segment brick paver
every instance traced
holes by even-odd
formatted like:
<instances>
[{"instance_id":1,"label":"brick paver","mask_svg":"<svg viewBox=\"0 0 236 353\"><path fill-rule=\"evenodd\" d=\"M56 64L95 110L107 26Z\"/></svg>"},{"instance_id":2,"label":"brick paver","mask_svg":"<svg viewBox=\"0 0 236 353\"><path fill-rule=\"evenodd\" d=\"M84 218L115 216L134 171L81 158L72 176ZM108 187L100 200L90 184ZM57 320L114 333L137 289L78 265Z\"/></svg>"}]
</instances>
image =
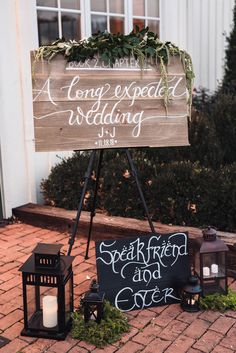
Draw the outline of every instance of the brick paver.
<instances>
[{"instance_id":1,"label":"brick paver","mask_svg":"<svg viewBox=\"0 0 236 353\"><path fill-rule=\"evenodd\" d=\"M0 228L0 334L12 340L9 344L0 349L0 353L15 353L19 352L26 353L158 353L162 352L171 353L236 353L236 312L228 311L224 314L212 311L193 313L183 312L179 304L152 308L140 311L136 310L127 314L131 328L130 332L124 335L119 342L101 349L82 341L72 339L70 334L64 342L20 336L23 324L21 276L17 269L30 255L37 242L54 243L61 243L65 252L68 246L68 234L19 223ZM78 305L81 294L88 290L91 279L96 276L95 257L95 249L93 240L91 244L90 257L88 261L84 260L86 240L78 238L71 254L76 256L73 266L75 279L74 283L75 305ZM231 287L236 289L236 280L230 278Z\"/></svg>"},{"instance_id":2,"label":"brick paver","mask_svg":"<svg viewBox=\"0 0 236 353\"><path fill-rule=\"evenodd\" d=\"M197 339L199 338L206 332L210 325L210 323L204 320L198 319L197 319L191 323L184 332L185 335L192 338Z\"/></svg>"},{"instance_id":3,"label":"brick paver","mask_svg":"<svg viewBox=\"0 0 236 353\"><path fill-rule=\"evenodd\" d=\"M193 347L202 351L203 352L207 353L212 351L214 347L216 347L223 337L221 334L208 330L193 346Z\"/></svg>"},{"instance_id":4,"label":"brick paver","mask_svg":"<svg viewBox=\"0 0 236 353\"><path fill-rule=\"evenodd\" d=\"M171 343L171 341L161 340L163 339L157 338L148 345L146 347L142 352L143 353L160 353L165 352L167 348ZM172 353L174 353L173 351Z\"/></svg>"},{"instance_id":5,"label":"brick paver","mask_svg":"<svg viewBox=\"0 0 236 353\"><path fill-rule=\"evenodd\" d=\"M133 337L133 341L142 344L146 346L147 345L156 338L157 338L158 334L162 331L162 328L156 325L152 325L153 324L146 326L146 327Z\"/></svg>"},{"instance_id":6,"label":"brick paver","mask_svg":"<svg viewBox=\"0 0 236 353\"><path fill-rule=\"evenodd\" d=\"M183 335L181 335L173 342L171 346L170 345L166 351L166 353L183 353L188 352L189 348L194 344L194 340L191 338L187 337Z\"/></svg>"},{"instance_id":7,"label":"brick paver","mask_svg":"<svg viewBox=\"0 0 236 353\"><path fill-rule=\"evenodd\" d=\"M212 352L213 353L233 353L234 351L230 349L228 349L220 345L217 346L217 348L216 346Z\"/></svg>"},{"instance_id":8,"label":"brick paver","mask_svg":"<svg viewBox=\"0 0 236 353\"><path fill-rule=\"evenodd\" d=\"M234 325L235 321L233 318L227 317L219 317L210 327L210 329L223 334L226 334L229 329Z\"/></svg>"},{"instance_id":9,"label":"brick paver","mask_svg":"<svg viewBox=\"0 0 236 353\"><path fill-rule=\"evenodd\" d=\"M141 345L137 343L132 341L128 341L124 346L116 351L118 353L137 353L142 351L143 349L143 345Z\"/></svg>"},{"instance_id":10,"label":"brick paver","mask_svg":"<svg viewBox=\"0 0 236 353\"><path fill-rule=\"evenodd\" d=\"M226 336L225 336L221 342L221 345L225 347L234 351L236 351L236 323L228 332Z\"/></svg>"}]
</instances>

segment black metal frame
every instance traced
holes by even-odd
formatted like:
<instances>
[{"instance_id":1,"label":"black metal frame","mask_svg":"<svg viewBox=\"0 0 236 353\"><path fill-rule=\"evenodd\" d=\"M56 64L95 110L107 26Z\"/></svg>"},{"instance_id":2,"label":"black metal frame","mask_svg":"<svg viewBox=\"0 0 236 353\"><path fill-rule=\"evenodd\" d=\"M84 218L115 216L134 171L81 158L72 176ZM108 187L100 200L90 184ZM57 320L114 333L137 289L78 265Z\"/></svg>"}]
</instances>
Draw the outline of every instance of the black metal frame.
<instances>
[{"instance_id":1,"label":"black metal frame","mask_svg":"<svg viewBox=\"0 0 236 353\"><path fill-rule=\"evenodd\" d=\"M226 264L227 266L227 259L226 252L221 251L219 252L214 252L216 253L211 252L207 253L200 253L200 273L199 275L197 274L200 280L200 284L202 288L202 295L205 296L211 294L218 293L226 295L228 294L228 284L227 269ZM205 278L203 275L203 257L209 254L215 254L219 259L219 254L223 254L224 258L224 275L210 275L209 277ZM221 288L219 283L224 281L224 288ZM216 262L219 263L219 261ZM210 283L213 282L212 284Z\"/></svg>"},{"instance_id":2,"label":"black metal frame","mask_svg":"<svg viewBox=\"0 0 236 353\"><path fill-rule=\"evenodd\" d=\"M73 274L72 265L73 257L61 256L61 266L54 269L41 269L34 266L34 255L32 255L20 269L22 273L23 295L24 321L24 327L20 334L24 336L48 338L59 340L64 340L71 328L72 321L71 316L67 321L65 316L66 312L66 303L65 296L66 286L69 285L70 291L70 299L69 303L70 307L70 313L72 313L74 308L73 287ZM42 287L55 288L57 292L58 306L58 324L53 328L45 328L42 324L42 310L40 307L40 288ZM27 289L31 286L35 287L35 294L34 301L35 309L33 314L29 319L28 314L28 306Z\"/></svg>"},{"instance_id":3,"label":"black metal frame","mask_svg":"<svg viewBox=\"0 0 236 353\"><path fill-rule=\"evenodd\" d=\"M96 154L98 151L98 161L96 171L96 179L94 191L94 195L90 215L90 220L85 258L88 259L89 248L91 239L91 235L93 223L93 221L95 214L96 203L98 188L100 174L102 163L104 149L99 150L92 150L90 157L88 166L84 178L84 183L79 203L76 217L71 236L68 243L69 247L67 255L70 255L74 244L76 235L78 228L84 199L88 185L89 180L91 177ZM134 164L129 149L124 149L131 171L133 177L134 177L137 187L147 218L150 228L152 233L155 233L155 229L150 216L148 209L138 177L137 171Z\"/></svg>"}]
</instances>

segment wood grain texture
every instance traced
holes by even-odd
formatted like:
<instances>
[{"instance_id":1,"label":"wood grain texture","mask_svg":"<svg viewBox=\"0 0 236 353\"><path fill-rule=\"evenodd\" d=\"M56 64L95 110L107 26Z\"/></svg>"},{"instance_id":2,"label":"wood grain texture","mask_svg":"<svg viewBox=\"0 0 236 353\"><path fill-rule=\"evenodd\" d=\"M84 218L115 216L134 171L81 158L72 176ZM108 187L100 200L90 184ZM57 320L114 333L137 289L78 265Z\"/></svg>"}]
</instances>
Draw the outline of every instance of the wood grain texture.
<instances>
[{"instance_id":1,"label":"wood grain texture","mask_svg":"<svg viewBox=\"0 0 236 353\"><path fill-rule=\"evenodd\" d=\"M84 150L88 149L151 146L149 147L181 146L188 145L187 106L187 95L185 75L179 58L171 58L168 68L168 89L169 101L167 109L164 104L164 92L163 81L158 66L149 64L142 72L137 66L137 62L126 60L115 63L114 68L108 68L101 62L94 60L83 63L66 63L62 57L58 56L49 63L45 61L34 62L32 55L33 79L33 100L35 135L35 147L37 151Z\"/></svg>"}]
</instances>

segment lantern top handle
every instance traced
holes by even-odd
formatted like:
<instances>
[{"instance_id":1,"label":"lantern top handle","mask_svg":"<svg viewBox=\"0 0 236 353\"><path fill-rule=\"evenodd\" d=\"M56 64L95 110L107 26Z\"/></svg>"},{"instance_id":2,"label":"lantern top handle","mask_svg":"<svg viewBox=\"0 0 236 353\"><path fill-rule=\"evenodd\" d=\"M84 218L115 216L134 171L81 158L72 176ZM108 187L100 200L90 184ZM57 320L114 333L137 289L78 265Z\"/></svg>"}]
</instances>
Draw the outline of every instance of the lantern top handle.
<instances>
[{"instance_id":1,"label":"lantern top handle","mask_svg":"<svg viewBox=\"0 0 236 353\"><path fill-rule=\"evenodd\" d=\"M215 228L210 226L206 227L208 228L203 229L203 232L202 230L204 241L215 241L217 237L217 233Z\"/></svg>"},{"instance_id":2,"label":"lantern top handle","mask_svg":"<svg viewBox=\"0 0 236 353\"><path fill-rule=\"evenodd\" d=\"M90 291L93 292L97 293L99 289L99 285L96 280L97 279L93 279L91 282L90 287Z\"/></svg>"}]
</instances>

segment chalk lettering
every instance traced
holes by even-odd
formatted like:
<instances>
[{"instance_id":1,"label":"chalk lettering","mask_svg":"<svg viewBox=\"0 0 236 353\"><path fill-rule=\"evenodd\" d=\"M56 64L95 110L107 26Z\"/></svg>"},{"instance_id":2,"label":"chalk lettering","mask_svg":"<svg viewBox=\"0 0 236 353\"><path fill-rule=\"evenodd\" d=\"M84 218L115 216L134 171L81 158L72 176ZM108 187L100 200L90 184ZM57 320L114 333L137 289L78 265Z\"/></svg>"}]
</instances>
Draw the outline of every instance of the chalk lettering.
<instances>
[{"instance_id":1,"label":"chalk lettering","mask_svg":"<svg viewBox=\"0 0 236 353\"><path fill-rule=\"evenodd\" d=\"M119 309L123 311L129 311L134 309L143 309L149 307L153 304L161 304L159 303L166 304L169 298L179 301L180 299L173 294L173 288L165 288L161 290L156 286L155 288L144 290L140 290L136 292L130 287L126 287L120 290L117 294L115 298L115 306Z\"/></svg>"},{"instance_id":2,"label":"chalk lettering","mask_svg":"<svg viewBox=\"0 0 236 353\"><path fill-rule=\"evenodd\" d=\"M102 241L96 244L96 257L100 284L104 291L108 293L108 297L119 309L124 310L142 309L154 305L160 305L179 300L178 289L173 287L186 281L189 275L188 250L188 237L186 233L179 232L166 235L153 234L149 236L143 236L128 240ZM112 292L111 297L109 297L109 286L116 288ZM105 277L101 276L100 271L105 274Z\"/></svg>"}]
</instances>

